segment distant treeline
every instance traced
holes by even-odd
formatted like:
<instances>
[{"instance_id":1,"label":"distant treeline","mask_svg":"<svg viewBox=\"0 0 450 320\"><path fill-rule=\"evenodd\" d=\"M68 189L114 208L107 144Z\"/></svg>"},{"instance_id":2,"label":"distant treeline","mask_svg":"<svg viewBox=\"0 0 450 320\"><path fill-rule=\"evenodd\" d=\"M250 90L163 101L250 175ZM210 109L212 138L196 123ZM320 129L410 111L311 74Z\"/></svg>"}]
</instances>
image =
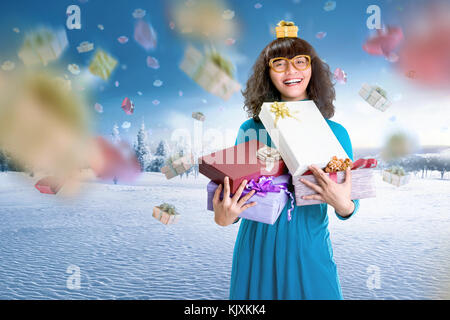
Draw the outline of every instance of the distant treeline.
<instances>
[{"instance_id":1,"label":"distant treeline","mask_svg":"<svg viewBox=\"0 0 450 320\"><path fill-rule=\"evenodd\" d=\"M439 171L442 179L443 179L445 174L450 171L450 155L444 153L440 154L433 154L411 155L395 161L385 162L381 160L379 156L373 156L378 159L378 168L385 169L394 166L399 166L403 167L405 171L415 173L415 174L420 173L422 178L427 177L430 171ZM154 155L151 155L149 151L143 152L144 148L138 142L135 146L136 155L141 166L142 171L148 171L159 172L162 166L164 165L166 156L166 148L163 142L161 140ZM19 165L8 155L0 150L0 172L9 171L25 171L24 168ZM190 169L189 171L197 171L195 175L196 177L198 174L198 165ZM190 172L185 174L188 175Z\"/></svg>"},{"instance_id":2,"label":"distant treeline","mask_svg":"<svg viewBox=\"0 0 450 320\"><path fill-rule=\"evenodd\" d=\"M1 149L0 152L0 172L11 171L20 171L20 172L24 171L24 168L23 168L9 156L4 152Z\"/></svg>"},{"instance_id":3,"label":"distant treeline","mask_svg":"<svg viewBox=\"0 0 450 320\"><path fill-rule=\"evenodd\" d=\"M384 168L392 166L399 166L403 167L405 171L415 173L421 173L421 178L427 177L430 171L438 171L441 175L441 179L445 178L444 177L445 173L450 172L450 156L445 154L428 154L424 155L411 155L398 160L387 163L381 162L381 167Z\"/></svg>"}]
</instances>

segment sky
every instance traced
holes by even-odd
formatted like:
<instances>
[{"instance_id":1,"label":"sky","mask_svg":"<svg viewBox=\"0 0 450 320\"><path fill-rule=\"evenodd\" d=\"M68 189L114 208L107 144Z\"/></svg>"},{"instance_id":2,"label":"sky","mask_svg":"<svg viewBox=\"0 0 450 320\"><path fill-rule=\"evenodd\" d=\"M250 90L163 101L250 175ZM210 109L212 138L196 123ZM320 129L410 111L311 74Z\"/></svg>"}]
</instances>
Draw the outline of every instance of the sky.
<instances>
[{"instance_id":1,"label":"sky","mask_svg":"<svg viewBox=\"0 0 450 320\"><path fill-rule=\"evenodd\" d=\"M363 42L376 31L368 29L366 22L370 15L365 12L370 5L379 5L382 25L401 25L405 22L403 13L417 5L424 4L423 0L337 0L335 10L324 11L326 1L308 0L234 0L222 1L223 8L235 12L231 22L237 28L233 35L234 44L228 45L223 41L208 42L190 38L169 26L173 18L171 9L176 2L186 6L186 1L88 0L28 1L1 1L0 8L0 65L9 60L19 66L23 64L17 55L26 33L35 30L40 26L66 30L69 46L57 61L50 63L49 67L70 78L77 93L86 97L88 109L93 110L96 102L103 106L103 113L93 112L95 134L109 136L115 123L119 126L120 135L132 143L143 121L153 147L161 139L170 140L174 132L184 128L192 133L196 122L191 116L195 110L204 113L203 133L220 131L224 137L215 141L218 146L226 147L233 144L239 127L247 118L243 105L244 98L239 91L226 102L202 89L179 68L186 46L193 45L200 50L211 44L232 62L235 68L235 77L243 89L256 59L264 47L276 37L270 31L280 20L294 21L299 27L299 36L312 44L321 58L328 63L332 71L339 67L347 73L346 84L336 83L335 116L331 119L343 125L348 131L354 148L363 147L381 147L390 134L400 130L408 134L421 145L450 145L450 90L424 88L395 70L394 64L379 56L371 56L362 49ZM83 41L93 42L96 49L100 47L120 62L107 81L91 76L87 70L95 52L79 53L76 48ZM153 26L157 36L157 46L147 51L134 40L133 31L136 20L132 14L137 7L147 11L144 19ZM373 108L357 94L363 83L378 84L387 91L392 104L385 113ZM66 8L73 3L81 8L81 29L68 30ZM133 115L126 115L121 108L122 100L127 96L136 104ZM161 66L157 69L149 68L146 63L147 56L155 57ZM77 77L67 70L67 64L78 64L82 71ZM129 37L129 41L123 45L116 40L121 36ZM323 39L316 38L316 32L327 32ZM122 128L124 121L132 125L127 129ZM153 84L156 79L163 84L158 87Z\"/></svg>"}]
</instances>

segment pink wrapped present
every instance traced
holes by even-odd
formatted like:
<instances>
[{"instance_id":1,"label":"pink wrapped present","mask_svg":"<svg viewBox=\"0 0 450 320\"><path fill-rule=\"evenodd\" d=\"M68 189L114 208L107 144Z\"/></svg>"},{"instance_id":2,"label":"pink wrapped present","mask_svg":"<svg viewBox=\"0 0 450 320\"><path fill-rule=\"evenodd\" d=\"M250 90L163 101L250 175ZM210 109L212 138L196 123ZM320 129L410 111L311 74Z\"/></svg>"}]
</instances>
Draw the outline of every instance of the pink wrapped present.
<instances>
[{"instance_id":1,"label":"pink wrapped present","mask_svg":"<svg viewBox=\"0 0 450 320\"><path fill-rule=\"evenodd\" d=\"M35 185L35 188L41 192L41 193L48 194L55 194L59 191L63 184L63 182L55 177L49 176L39 180Z\"/></svg>"},{"instance_id":2,"label":"pink wrapped present","mask_svg":"<svg viewBox=\"0 0 450 320\"><path fill-rule=\"evenodd\" d=\"M161 172L165 175L167 179L170 179L183 173L187 171L194 165L194 161L193 156L191 153L187 154L187 155L180 157L169 158L166 162L166 165L161 168Z\"/></svg>"},{"instance_id":3,"label":"pink wrapped present","mask_svg":"<svg viewBox=\"0 0 450 320\"><path fill-rule=\"evenodd\" d=\"M178 214L171 214L167 212L162 210L160 207L156 206L153 208L153 212L152 216L156 219L158 220L165 225L172 224L176 223L178 220L180 215Z\"/></svg>"},{"instance_id":4,"label":"pink wrapped present","mask_svg":"<svg viewBox=\"0 0 450 320\"><path fill-rule=\"evenodd\" d=\"M352 182L351 199L353 200L374 197L376 196L375 182L373 172L373 168L375 168L377 164L377 159L359 159L353 163L352 170ZM302 178L318 185L318 183L313 174L309 170L303 174L293 177L292 182L294 186L295 192L296 205L298 206L311 205L323 203L323 201L315 200L305 200L301 197L315 194L317 193L299 180ZM343 183L345 179L345 171L326 173L330 178L337 183Z\"/></svg>"},{"instance_id":5,"label":"pink wrapped present","mask_svg":"<svg viewBox=\"0 0 450 320\"><path fill-rule=\"evenodd\" d=\"M125 111L125 113L129 115L133 114L134 110L134 105L132 101L127 97L123 100L121 108Z\"/></svg>"}]
</instances>

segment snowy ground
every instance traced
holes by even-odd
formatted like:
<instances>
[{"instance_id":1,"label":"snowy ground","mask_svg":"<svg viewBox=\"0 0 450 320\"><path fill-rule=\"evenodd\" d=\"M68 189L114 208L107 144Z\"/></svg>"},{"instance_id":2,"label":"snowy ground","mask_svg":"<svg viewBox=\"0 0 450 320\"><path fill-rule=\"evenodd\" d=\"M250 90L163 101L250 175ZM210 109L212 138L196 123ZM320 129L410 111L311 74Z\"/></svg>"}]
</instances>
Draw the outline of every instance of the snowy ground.
<instances>
[{"instance_id":1,"label":"snowy ground","mask_svg":"<svg viewBox=\"0 0 450 320\"><path fill-rule=\"evenodd\" d=\"M234 243L239 225L220 227L213 222L213 213L206 210L206 185L208 181L205 177L166 180L161 173L146 173L135 186L115 185L91 182L83 185L83 193L70 201L55 196L40 194L26 178L16 173L0 173L0 299L121 299L227 299ZM361 200L361 210L348 221L339 221L330 209L330 233L345 299L391 299L450 298L450 181L435 179L412 179L409 184L398 188L383 182L377 176L377 198ZM153 207L163 202L173 203L182 214L178 224L165 226L151 216ZM81 278L79 290L66 284L73 276L66 272L69 266L79 267Z\"/></svg>"}]
</instances>

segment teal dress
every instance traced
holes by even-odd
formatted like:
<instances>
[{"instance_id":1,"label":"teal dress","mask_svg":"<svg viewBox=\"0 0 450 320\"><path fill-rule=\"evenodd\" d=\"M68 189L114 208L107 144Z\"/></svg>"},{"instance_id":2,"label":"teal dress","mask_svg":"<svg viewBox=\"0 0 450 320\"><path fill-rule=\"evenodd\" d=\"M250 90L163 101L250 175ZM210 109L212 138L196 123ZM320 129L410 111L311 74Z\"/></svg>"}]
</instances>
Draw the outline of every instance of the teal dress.
<instances>
[{"instance_id":1,"label":"teal dress","mask_svg":"<svg viewBox=\"0 0 450 320\"><path fill-rule=\"evenodd\" d=\"M229 298L235 300L273 300L277 299L288 300L313 299L317 300L342 299L342 294L330 239L328 228L327 204L323 204L304 206L295 206L291 213L292 219L288 222L287 211L290 205L289 200L278 219L273 225L242 219L240 225L234 249L231 275L230 294ZM336 122L327 120L328 124L351 160L354 160L350 138L345 128ZM256 130L258 140L267 141L268 146L272 146L270 138L262 123L249 119L240 127L244 132L249 129ZM236 140L236 145L251 140L240 130ZM343 218L335 212L339 219L344 220L355 214L359 207L359 200L354 200L355 210L349 217ZM259 135L265 134L266 138ZM304 137L310 139L313 137Z\"/></svg>"}]
</instances>

